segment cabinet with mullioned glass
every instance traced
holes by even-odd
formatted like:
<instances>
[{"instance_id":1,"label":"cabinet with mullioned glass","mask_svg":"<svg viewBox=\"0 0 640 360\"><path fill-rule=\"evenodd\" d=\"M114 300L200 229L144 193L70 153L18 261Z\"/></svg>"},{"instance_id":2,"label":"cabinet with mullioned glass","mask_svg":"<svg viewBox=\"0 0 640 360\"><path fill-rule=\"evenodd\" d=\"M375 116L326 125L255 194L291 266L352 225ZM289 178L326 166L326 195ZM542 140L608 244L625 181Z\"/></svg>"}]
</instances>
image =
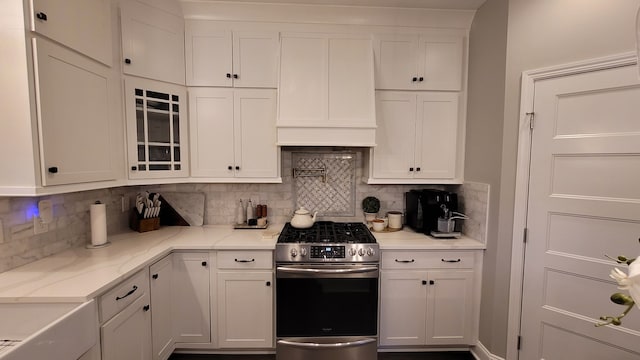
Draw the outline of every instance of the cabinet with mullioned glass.
<instances>
[{"instance_id":1,"label":"cabinet with mullioned glass","mask_svg":"<svg viewBox=\"0 0 640 360\"><path fill-rule=\"evenodd\" d=\"M125 79L125 93L127 128L129 179L185 177L189 174L187 146L186 97L186 92L183 87L150 80L129 77Z\"/></svg>"}]
</instances>

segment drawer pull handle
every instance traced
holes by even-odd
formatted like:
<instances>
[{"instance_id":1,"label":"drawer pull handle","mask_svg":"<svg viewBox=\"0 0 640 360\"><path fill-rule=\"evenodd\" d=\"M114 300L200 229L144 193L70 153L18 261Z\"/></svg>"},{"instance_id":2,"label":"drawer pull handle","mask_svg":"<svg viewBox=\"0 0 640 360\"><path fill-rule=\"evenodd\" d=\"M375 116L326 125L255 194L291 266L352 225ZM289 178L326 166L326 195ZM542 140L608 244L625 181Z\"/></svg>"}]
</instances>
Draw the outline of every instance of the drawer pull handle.
<instances>
[{"instance_id":1,"label":"drawer pull handle","mask_svg":"<svg viewBox=\"0 0 640 360\"><path fill-rule=\"evenodd\" d=\"M246 260L242 259L238 260L240 259L234 259L235 262L242 263L246 263L255 262L255 259Z\"/></svg>"},{"instance_id":2,"label":"drawer pull handle","mask_svg":"<svg viewBox=\"0 0 640 360\"><path fill-rule=\"evenodd\" d=\"M152 277L154 279L158 279L158 274L153 274Z\"/></svg>"},{"instance_id":3,"label":"drawer pull handle","mask_svg":"<svg viewBox=\"0 0 640 360\"><path fill-rule=\"evenodd\" d=\"M449 260L441 259L442 262L453 263L461 262L461 259L451 260Z\"/></svg>"},{"instance_id":4,"label":"drawer pull handle","mask_svg":"<svg viewBox=\"0 0 640 360\"><path fill-rule=\"evenodd\" d=\"M143 310L146 312L150 310L150 305L146 304L148 305L143 306Z\"/></svg>"},{"instance_id":5,"label":"drawer pull handle","mask_svg":"<svg viewBox=\"0 0 640 360\"><path fill-rule=\"evenodd\" d=\"M116 301L123 299L133 294L138 288L135 284L132 289L128 293L121 297L120 296L116 297Z\"/></svg>"},{"instance_id":6,"label":"drawer pull handle","mask_svg":"<svg viewBox=\"0 0 640 360\"><path fill-rule=\"evenodd\" d=\"M415 262L415 259L407 260L401 260L395 259L395 262L402 263L411 263Z\"/></svg>"}]
</instances>

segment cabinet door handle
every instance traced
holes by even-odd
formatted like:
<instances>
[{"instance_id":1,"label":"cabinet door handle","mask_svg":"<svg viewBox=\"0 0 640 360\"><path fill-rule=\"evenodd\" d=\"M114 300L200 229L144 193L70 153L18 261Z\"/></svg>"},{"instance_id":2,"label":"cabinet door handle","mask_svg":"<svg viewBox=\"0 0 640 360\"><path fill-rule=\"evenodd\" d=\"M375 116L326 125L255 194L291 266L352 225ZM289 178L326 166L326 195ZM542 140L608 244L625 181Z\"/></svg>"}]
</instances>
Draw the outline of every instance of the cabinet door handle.
<instances>
[{"instance_id":1,"label":"cabinet door handle","mask_svg":"<svg viewBox=\"0 0 640 360\"><path fill-rule=\"evenodd\" d=\"M205 261L204 261L200 264L204 267L206 267L207 266L207 262Z\"/></svg>"},{"instance_id":2,"label":"cabinet door handle","mask_svg":"<svg viewBox=\"0 0 640 360\"><path fill-rule=\"evenodd\" d=\"M266 283L266 287L267 285L268 287L271 286L271 282L269 281L267 281Z\"/></svg>"},{"instance_id":3,"label":"cabinet door handle","mask_svg":"<svg viewBox=\"0 0 640 360\"><path fill-rule=\"evenodd\" d=\"M228 170L233 170L233 167L232 166L228 166Z\"/></svg>"},{"instance_id":4,"label":"cabinet door handle","mask_svg":"<svg viewBox=\"0 0 640 360\"><path fill-rule=\"evenodd\" d=\"M48 19L47 15L45 14L47 13L39 12L37 13L36 14L36 18L43 21L47 21Z\"/></svg>"},{"instance_id":5,"label":"cabinet door handle","mask_svg":"<svg viewBox=\"0 0 640 360\"><path fill-rule=\"evenodd\" d=\"M146 304L148 305L143 306L143 310L146 312L150 310L150 305Z\"/></svg>"},{"instance_id":6,"label":"cabinet door handle","mask_svg":"<svg viewBox=\"0 0 640 360\"><path fill-rule=\"evenodd\" d=\"M426 280L422 280L422 285L426 285L427 283L427 281Z\"/></svg>"},{"instance_id":7,"label":"cabinet door handle","mask_svg":"<svg viewBox=\"0 0 640 360\"><path fill-rule=\"evenodd\" d=\"M461 259L450 260L442 259L441 260L442 262L453 263L461 262Z\"/></svg>"},{"instance_id":8,"label":"cabinet door handle","mask_svg":"<svg viewBox=\"0 0 640 360\"><path fill-rule=\"evenodd\" d=\"M416 169L417 172L420 172L421 170L420 166L419 168L418 166Z\"/></svg>"},{"instance_id":9,"label":"cabinet door handle","mask_svg":"<svg viewBox=\"0 0 640 360\"><path fill-rule=\"evenodd\" d=\"M128 293L121 297L120 296L116 297L116 301L123 299L133 294L138 288L136 285L133 285L133 288Z\"/></svg>"},{"instance_id":10,"label":"cabinet door handle","mask_svg":"<svg viewBox=\"0 0 640 360\"><path fill-rule=\"evenodd\" d=\"M421 82L424 81L424 77L419 77L419 81Z\"/></svg>"},{"instance_id":11,"label":"cabinet door handle","mask_svg":"<svg viewBox=\"0 0 640 360\"><path fill-rule=\"evenodd\" d=\"M152 277L154 279L158 279L158 274L153 274Z\"/></svg>"},{"instance_id":12,"label":"cabinet door handle","mask_svg":"<svg viewBox=\"0 0 640 360\"><path fill-rule=\"evenodd\" d=\"M240 259L234 259L235 262L242 263L246 263L255 262L255 259L246 260L242 259L238 260Z\"/></svg>"},{"instance_id":13,"label":"cabinet door handle","mask_svg":"<svg viewBox=\"0 0 640 360\"><path fill-rule=\"evenodd\" d=\"M413 77L412 80L412 82L414 82L418 81L418 78L417 77Z\"/></svg>"},{"instance_id":14,"label":"cabinet door handle","mask_svg":"<svg viewBox=\"0 0 640 360\"><path fill-rule=\"evenodd\" d=\"M415 262L415 259L407 260L401 260L395 259L395 262L402 263L411 263Z\"/></svg>"},{"instance_id":15,"label":"cabinet door handle","mask_svg":"<svg viewBox=\"0 0 640 360\"><path fill-rule=\"evenodd\" d=\"M126 64L131 64L132 62L130 58L125 58L124 61Z\"/></svg>"},{"instance_id":16,"label":"cabinet door handle","mask_svg":"<svg viewBox=\"0 0 640 360\"><path fill-rule=\"evenodd\" d=\"M48 170L48 172L53 174L58 173L59 170L58 167L49 167Z\"/></svg>"},{"instance_id":17,"label":"cabinet door handle","mask_svg":"<svg viewBox=\"0 0 640 360\"><path fill-rule=\"evenodd\" d=\"M238 74L233 74L233 78L236 79L238 79Z\"/></svg>"},{"instance_id":18,"label":"cabinet door handle","mask_svg":"<svg viewBox=\"0 0 640 360\"><path fill-rule=\"evenodd\" d=\"M414 169L415 168L411 167L409 169L410 172L414 171Z\"/></svg>"},{"instance_id":19,"label":"cabinet door handle","mask_svg":"<svg viewBox=\"0 0 640 360\"><path fill-rule=\"evenodd\" d=\"M231 78L231 74L229 73L227 73L226 76L227 78Z\"/></svg>"},{"instance_id":20,"label":"cabinet door handle","mask_svg":"<svg viewBox=\"0 0 640 360\"><path fill-rule=\"evenodd\" d=\"M435 283L435 281L434 280L430 280L429 283L430 285L434 285Z\"/></svg>"},{"instance_id":21,"label":"cabinet door handle","mask_svg":"<svg viewBox=\"0 0 640 360\"><path fill-rule=\"evenodd\" d=\"M240 166L235 166L235 170L239 171L240 170Z\"/></svg>"}]
</instances>

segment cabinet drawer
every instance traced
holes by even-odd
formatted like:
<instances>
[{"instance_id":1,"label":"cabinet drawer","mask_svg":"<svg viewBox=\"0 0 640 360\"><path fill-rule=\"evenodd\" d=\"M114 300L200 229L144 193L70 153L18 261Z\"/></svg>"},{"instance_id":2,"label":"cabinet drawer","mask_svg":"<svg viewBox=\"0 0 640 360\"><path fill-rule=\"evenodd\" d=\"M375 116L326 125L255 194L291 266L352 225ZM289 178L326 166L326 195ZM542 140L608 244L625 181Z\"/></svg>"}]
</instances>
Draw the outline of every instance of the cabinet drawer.
<instances>
[{"instance_id":1,"label":"cabinet drawer","mask_svg":"<svg viewBox=\"0 0 640 360\"><path fill-rule=\"evenodd\" d=\"M142 270L106 293L99 298L100 320L102 322L106 321L132 303L138 298L144 294L149 292L148 271Z\"/></svg>"},{"instance_id":2,"label":"cabinet drawer","mask_svg":"<svg viewBox=\"0 0 640 360\"><path fill-rule=\"evenodd\" d=\"M217 254L217 267L220 269L272 269L273 267L272 251L219 251Z\"/></svg>"},{"instance_id":3,"label":"cabinet drawer","mask_svg":"<svg viewBox=\"0 0 640 360\"><path fill-rule=\"evenodd\" d=\"M382 251L381 267L384 269L414 269L453 268L457 269L462 268L474 268L474 252L470 251Z\"/></svg>"}]
</instances>

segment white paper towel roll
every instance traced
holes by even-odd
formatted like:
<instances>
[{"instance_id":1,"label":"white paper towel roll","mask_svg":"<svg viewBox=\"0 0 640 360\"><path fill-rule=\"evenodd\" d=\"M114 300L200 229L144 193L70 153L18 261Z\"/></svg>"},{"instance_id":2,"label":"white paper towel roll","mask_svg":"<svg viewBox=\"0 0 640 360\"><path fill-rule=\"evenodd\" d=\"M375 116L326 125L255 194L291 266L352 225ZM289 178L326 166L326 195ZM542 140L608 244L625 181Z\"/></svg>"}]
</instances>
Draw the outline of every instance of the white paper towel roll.
<instances>
[{"instance_id":1,"label":"white paper towel roll","mask_svg":"<svg viewBox=\"0 0 640 360\"><path fill-rule=\"evenodd\" d=\"M90 206L91 230L91 245L96 246L104 245L107 241L107 232L106 209L106 205L101 203L97 203Z\"/></svg>"}]
</instances>

